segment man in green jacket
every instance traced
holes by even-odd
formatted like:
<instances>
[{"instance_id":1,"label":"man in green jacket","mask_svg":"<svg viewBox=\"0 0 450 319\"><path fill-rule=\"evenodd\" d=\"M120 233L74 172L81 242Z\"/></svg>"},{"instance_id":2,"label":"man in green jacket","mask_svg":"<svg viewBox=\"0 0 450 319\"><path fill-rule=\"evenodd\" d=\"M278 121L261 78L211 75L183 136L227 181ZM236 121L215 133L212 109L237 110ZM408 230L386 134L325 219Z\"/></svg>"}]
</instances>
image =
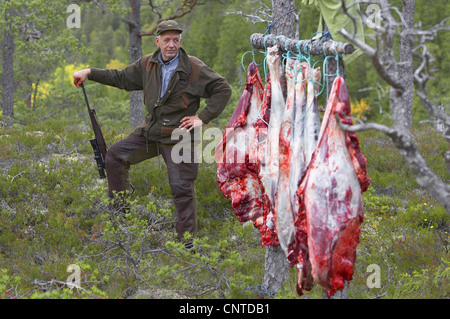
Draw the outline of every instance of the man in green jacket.
<instances>
[{"instance_id":1,"label":"man in green jacket","mask_svg":"<svg viewBox=\"0 0 450 319\"><path fill-rule=\"evenodd\" d=\"M228 102L231 94L231 89L226 80L198 59L187 54L181 47L181 29L177 22L170 20L159 24L155 41L158 48L154 53L148 54L121 70L89 68L74 72L74 84L78 87L87 79L126 90L143 90L145 107L147 112L144 123L129 136L111 146L108 150L105 161L108 181L109 195L112 199L117 194L122 194L130 190L129 175L130 166L161 154L167 166L169 181L177 215L176 230L180 241L185 232L196 233L196 197L194 184L197 177L198 165L194 151L191 147L181 148L181 152L190 152L190 154L182 154L178 151L172 155L172 150L174 145L190 136L193 141L194 128L199 128L221 114ZM208 98L206 107L197 115L201 98Z\"/></svg>"}]
</instances>

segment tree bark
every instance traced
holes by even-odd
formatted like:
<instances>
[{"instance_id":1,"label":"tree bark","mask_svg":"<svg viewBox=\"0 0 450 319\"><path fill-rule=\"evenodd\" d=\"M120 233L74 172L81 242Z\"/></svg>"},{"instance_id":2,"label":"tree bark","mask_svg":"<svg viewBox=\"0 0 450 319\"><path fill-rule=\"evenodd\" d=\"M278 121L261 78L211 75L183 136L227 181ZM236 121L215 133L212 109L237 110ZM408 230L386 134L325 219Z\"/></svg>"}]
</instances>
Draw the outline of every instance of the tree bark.
<instances>
[{"instance_id":1,"label":"tree bark","mask_svg":"<svg viewBox=\"0 0 450 319\"><path fill-rule=\"evenodd\" d=\"M405 24L402 28L402 34L400 38L399 47L398 80L403 85L404 90L400 101L397 101L397 94L394 93L394 99L391 104L393 113L394 127L402 131L403 133L410 132L412 127L412 109L414 92L413 91L414 80L413 59L413 35L408 32L414 28L415 0L403 0L402 14Z\"/></svg>"},{"instance_id":2,"label":"tree bark","mask_svg":"<svg viewBox=\"0 0 450 319\"><path fill-rule=\"evenodd\" d=\"M269 291L278 292L289 277L289 266L285 254L280 246L266 246L265 261L265 269L263 277L263 284ZM290 38L294 38L295 34L295 18L293 14L284 14L287 12L295 8L295 0L272 0L272 7L273 35L283 35Z\"/></svg>"},{"instance_id":3,"label":"tree bark","mask_svg":"<svg viewBox=\"0 0 450 319\"><path fill-rule=\"evenodd\" d=\"M285 254L279 245L275 246L266 246L265 255L265 270L263 278L262 285L266 287L270 292L276 292L281 289L289 277L289 266Z\"/></svg>"},{"instance_id":4,"label":"tree bark","mask_svg":"<svg viewBox=\"0 0 450 319\"><path fill-rule=\"evenodd\" d=\"M14 95L15 91L14 82L14 71L13 73L14 65L14 51L15 53L14 36L11 26L12 11L5 11L5 19L6 23L4 32L3 47L3 71L1 79L2 93L3 112L3 116L5 119L5 124L10 127L13 123L14 113ZM5 0L8 2L10 0Z\"/></svg>"},{"instance_id":5,"label":"tree bark","mask_svg":"<svg viewBox=\"0 0 450 319\"><path fill-rule=\"evenodd\" d=\"M295 1L291 0L272 0L272 19L273 29L272 33L275 35L283 35L294 40L295 36L295 15L291 13L289 14L287 13L291 10L295 10Z\"/></svg>"},{"instance_id":6,"label":"tree bark","mask_svg":"<svg viewBox=\"0 0 450 319\"><path fill-rule=\"evenodd\" d=\"M131 8L130 19L131 23L129 23L129 58L131 64L142 57L142 41L140 35L140 0L129 0L130 8ZM141 91L130 91L130 107L129 122L131 126L137 126L143 123L143 99Z\"/></svg>"},{"instance_id":7,"label":"tree bark","mask_svg":"<svg viewBox=\"0 0 450 319\"><path fill-rule=\"evenodd\" d=\"M388 23L388 30L385 42L385 56L390 63L387 69L389 76L402 86L401 90L392 86L390 88L390 102L391 112L395 128L403 134L409 134L412 127L413 82L414 79L412 50L413 48L413 35L407 33L414 28L414 22L415 0L402 0L402 14L403 20L399 46L398 63L394 56L394 38L397 34L397 26L396 22L390 13L386 13L381 17L386 19L386 23ZM383 0L383 8L389 8L388 1Z\"/></svg>"}]
</instances>

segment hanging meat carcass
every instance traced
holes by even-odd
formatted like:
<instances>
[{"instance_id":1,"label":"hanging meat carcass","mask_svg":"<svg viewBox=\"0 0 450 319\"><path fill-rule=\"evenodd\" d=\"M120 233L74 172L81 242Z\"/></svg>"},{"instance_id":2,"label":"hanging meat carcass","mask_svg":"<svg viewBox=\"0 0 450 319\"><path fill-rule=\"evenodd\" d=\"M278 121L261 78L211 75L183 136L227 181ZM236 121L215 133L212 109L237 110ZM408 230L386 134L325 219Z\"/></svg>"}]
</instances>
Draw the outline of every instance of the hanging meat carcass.
<instances>
[{"instance_id":1,"label":"hanging meat carcass","mask_svg":"<svg viewBox=\"0 0 450 319\"><path fill-rule=\"evenodd\" d=\"M299 199L297 191L301 180L306 170L317 142L320 128L320 119L317 98L316 96L321 78L320 68L311 69L308 63L302 61L301 66L302 71L297 74L295 101L294 122L292 133L292 153L290 175L290 199L294 215L298 215L300 207ZM295 265L299 268L299 286L307 290L312 289L312 278L310 275L310 263L308 257L306 219L297 216L294 223L295 233L295 241L291 241L286 253L289 263L291 267Z\"/></svg>"},{"instance_id":2,"label":"hanging meat carcass","mask_svg":"<svg viewBox=\"0 0 450 319\"><path fill-rule=\"evenodd\" d=\"M281 74L282 70L281 61L281 57L277 46L267 48L267 62L270 74L271 88L271 110L270 121L268 127L268 137L264 157L262 163L260 176L270 201L273 206L277 189L279 173L279 137L283 112L285 108L285 101L282 90L281 81Z\"/></svg>"},{"instance_id":3,"label":"hanging meat carcass","mask_svg":"<svg viewBox=\"0 0 450 319\"><path fill-rule=\"evenodd\" d=\"M232 209L240 222L253 221L255 225L264 234L262 219L269 209L269 203L258 174L261 158L261 151L257 148L263 145L259 142L261 135L265 140L264 131L264 120L262 124L260 114L268 115L265 110L261 111L263 104L264 91L261 79L256 65L253 61L248 67L246 85L243 93L222 137L222 139L216 148L215 156L217 167L218 184L225 197L231 200Z\"/></svg>"},{"instance_id":4,"label":"hanging meat carcass","mask_svg":"<svg viewBox=\"0 0 450 319\"><path fill-rule=\"evenodd\" d=\"M292 128L292 152L290 172L290 199L294 214L298 211L298 199L296 191L298 188L301 177L302 177L307 165L305 157L305 146L304 148L305 130L306 104L306 82L304 79L304 71L308 63L304 62L301 65L301 72L298 71L295 86L294 111L294 122Z\"/></svg>"},{"instance_id":5,"label":"hanging meat carcass","mask_svg":"<svg viewBox=\"0 0 450 319\"><path fill-rule=\"evenodd\" d=\"M287 87L287 95L285 105L275 105L274 107L280 108L282 112L279 137L278 153L279 167L277 189L274 200L274 212L276 228L280 245L287 256L289 245L293 242L295 233L294 222L295 214L292 207L291 197L290 178L293 141L293 127L295 119L295 110L296 86L297 74L302 72L299 61L288 58L286 62L285 70ZM274 135L269 135L269 138L278 138Z\"/></svg>"},{"instance_id":6,"label":"hanging meat carcass","mask_svg":"<svg viewBox=\"0 0 450 319\"><path fill-rule=\"evenodd\" d=\"M360 149L358 139L355 133L341 130L338 124L336 117L344 124L352 124L349 98L345 83L342 77L338 76L334 81L320 130L318 143L308 167L297 192L299 197L300 208L296 220L296 242L298 253L299 276L297 289L300 294L305 283L305 279L311 275L316 283L323 287L329 297L337 291L343 289L345 281L350 281L352 278L357 246L360 234L360 225L363 220L363 211L361 195L370 185L370 180L366 171L366 160ZM303 234L307 234L307 253L298 247L305 244ZM305 268L301 261L309 260L311 270Z\"/></svg>"},{"instance_id":7,"label":"hanging meat carcass","mask_svg":"<svg viewBox=\"0 0 450 319\"><path fill-rule=\"evenodd\" d=\"M291 144L292 152L292 157L290 165L290 183L289 187L291 191L291 204L294 212L298 212L298 201L297 190L301 179L311 158L313 152L316 146L321 123L319 114L318 103L316 95L318 90L317 84L320 83L321 77L320 67L311 70L307 62L301 62L301 68L302 72L298 72L295 84L294 115L294 122L292 128L292 140Z\"/></svg>"},{"instance_id":8,"label":"hanging meat carcass","mask_svg":"<svg viewBox=\"0 0 450 319\"><path fill-rule=\"evenodd\" d=\"M307 83L307 97L305 118L304 122L305 126L304 127L305 131L304 138L305 156L307 164L308 164L315 149L317 144L321 123L319 114L318 103L316 95L321 78L320 68L310 69L307 63L302 63Z\"/></svg>"},{"instance_id":9,"label":"hanging meat carcass","mask_svg":"<svg viewBox=\"0 0 450 319\"><path fill-rule=\"evenodd\" d=\"M275 206L275 196L278 188L279 170L279 139L282 117L285 106L285 101L282 90L281 81L281 75L282 71L281 58L278 46L274 46L267 49L267 62L270 74L271 90L271 98L270 119L267 134L268 133L263 160L261 164L260 175L259 175L272 208ZM270 209L266 219L266 225L268 229L276 231L274 210Z\"/></svg>"},{"instance_id":10,"label":"hanging meat carcass","mask_svg":"<svg viewBox=\"0 0 450 319\"><path fill-rule=\"evenodd\" d=\"M271 94L271 86L270 73L268 73L266 78L263 102L260 108L258 119L252 124L255 131L253 143L250 144L250 153L256 155L256 162L259 172L261 169L262 163L264 159L268 136L268 124L270 120ZM277 233L275 228L272 222L273 218L272 209L267 195L264 193L265 207L263 215L254 220L255 227L259 229L262 235L262 247L267 245L274 246L279 245Z\"/></svg>"}]
</instances>

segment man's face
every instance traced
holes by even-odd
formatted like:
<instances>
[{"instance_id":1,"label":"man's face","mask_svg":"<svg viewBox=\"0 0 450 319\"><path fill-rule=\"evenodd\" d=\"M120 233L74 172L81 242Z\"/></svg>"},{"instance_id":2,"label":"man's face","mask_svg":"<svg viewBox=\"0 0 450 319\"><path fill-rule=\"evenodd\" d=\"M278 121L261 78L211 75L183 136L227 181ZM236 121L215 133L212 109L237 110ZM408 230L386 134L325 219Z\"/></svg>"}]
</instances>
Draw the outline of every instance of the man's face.
<instances>
[{"instance_id":1,"label":"man's face","mask_svg":"<svg viewBox=\"0 0 450 319\"><path fill-rule=\"evenodd\" d=\"M167 61L171 60L176 57L179 48L180 48L182 41L180 33L176 31L166 31L159 36L155 38L156 45L160 48L162 55L163 61Z\"/></svg>"}]
</instances>

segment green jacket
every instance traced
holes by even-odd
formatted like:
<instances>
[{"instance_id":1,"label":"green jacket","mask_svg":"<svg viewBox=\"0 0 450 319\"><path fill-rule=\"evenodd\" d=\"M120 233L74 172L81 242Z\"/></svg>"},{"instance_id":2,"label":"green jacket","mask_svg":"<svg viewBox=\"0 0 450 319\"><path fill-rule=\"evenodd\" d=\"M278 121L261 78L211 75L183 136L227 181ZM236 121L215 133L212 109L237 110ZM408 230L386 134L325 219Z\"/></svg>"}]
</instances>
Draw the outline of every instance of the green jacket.
<instances>
[{"instance_id":1,"label":"green jacket","mask_svg":"<svg viewBox=\"0 0 450 319\"><path fill-rule=\"evenodd\" d=\"M351 34L355 31L352 20L343 12L341 1L331 0L302 0L302 3L306 5L315 5L320 12L320 17L318 31L324 30L324 25L325 23L334 41L341 42L348 42L338 31L342 28L346 29ZM355 4L348 9L349 13L355 17L356 17L356 33L358 40L365 42L364 41L364 30L361 19L358 12L360 8L359 4ZM364 53L357 47L356 50L351 54L343 56L343 62L347 65L354 61L358 57ZM356 0L345 0L346 7L348 6ZM321 37L323 35L319 34L315 38Z\"/></svg>"},{"instance_id":2,"label":"green jacket","mask_svg":"<svg viewBox=\"0 0 450 319\"><path fill-rule=\"evenodd\" d=\"M136 134L146 136L148 140L168 144L175 144L182 138L172 140L171 135L174 130L179 127L182 117L195 115L199 108L201 98L208 98L207 105L197 116L206 124L221 114L228 102L231 95L231 88L225 79L195 57L189 55L180 47L179 63L174 72L164 95L160 99L161 79L161 69L158 57L160 50L145 56L121 70L113 69L100 69L92 68L88 79L101 83L130 91L135 90L143 90L145 107L147 112L143 125L135 130Z\"/></svg>"}]
</instances>

